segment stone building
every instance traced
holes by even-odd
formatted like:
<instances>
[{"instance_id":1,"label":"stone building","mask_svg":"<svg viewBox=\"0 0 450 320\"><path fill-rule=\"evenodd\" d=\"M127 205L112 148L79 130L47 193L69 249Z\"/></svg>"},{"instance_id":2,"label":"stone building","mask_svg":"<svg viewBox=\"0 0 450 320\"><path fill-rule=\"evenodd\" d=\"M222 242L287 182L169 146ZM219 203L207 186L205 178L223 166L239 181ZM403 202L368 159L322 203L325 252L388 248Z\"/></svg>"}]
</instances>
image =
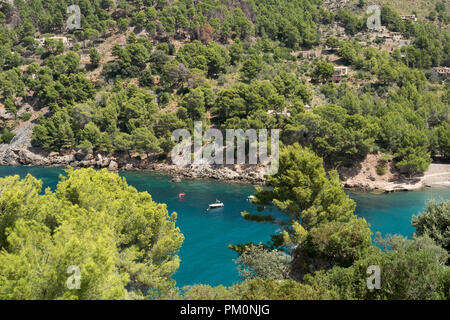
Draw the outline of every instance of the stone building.
<instances>
[{"instance_id":1,"label":"stone building","mask_svg":"<svg viewBox=\"0 0 450 320\"><path fill-rule=\"evenodd\" d=\"M62 41L65 48L68 48L72 46L73 39L67 37L59 36L54 36L52 37L40 38L36 39L39 43L39 47L42 47L44 44L46 39L51 39L57 41Z\"/></svg>"},{"instance_id":2,"label":"stone building","mask_svg":"<svg viewBox=\"0 0 450 320\"><path fill-rule=\"evenodd\" d=\"M332 77L332 80L337 82L342 81L343 77L348 74L348 68L346 67L341 66L337 66L336 68L335 66L335 71Z\"/></svg>"}]
</instances>

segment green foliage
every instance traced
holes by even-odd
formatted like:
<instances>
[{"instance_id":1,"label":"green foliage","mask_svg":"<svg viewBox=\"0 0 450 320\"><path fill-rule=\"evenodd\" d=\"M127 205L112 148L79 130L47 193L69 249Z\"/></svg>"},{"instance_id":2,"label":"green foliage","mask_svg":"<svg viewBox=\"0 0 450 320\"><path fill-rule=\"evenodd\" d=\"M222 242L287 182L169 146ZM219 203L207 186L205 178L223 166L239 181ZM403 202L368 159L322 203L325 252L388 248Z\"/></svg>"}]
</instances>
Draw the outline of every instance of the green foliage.
<instances>
[{"instance_id":1,"label":"green foliage","mask_svg":"<svg viewBox=\"0 0 450 320\"><path fill-rule=\"evenodd\" d=\"M386 246L386 253L374 247L372 252L349 268L335 267L328 271L319 271L314 277L310 276L306 277L306 284L315 285L327 290L337 293L337 299L365 299L370 300L374 299L389 300L414 300L445 299L445 290L443 280L449 269L444 265L448 255L445 250L439 247L429 238L416 238L409 240L396 236L380 242ZM380 266L381 273L381 288L377 290L369 290L366 285L367 275L367 268L372 265Z\"/></svg>"},{"instance_id":2,"label":"green foliage","mask_svg":"<svg viewBox=\"0 0 450 320\"><path fill-rule=\"evenodd\" d=\"M212 287L208 285L195 285L183 287L182 298L186 300L234 300L239 299L239 295L236 287L231 287L229 288L221 286L216 287Z\"/></svg>"},{"instance_id":3,"label":"green foliage","mask_svg":"<svg viewBox=\"0 0 450 320\"><path fill-rule=\"evenodd\" d=\"M149 87L153 85L154 83L154 79L153 74L151 69L148 68L142 71L140 76L139 81L140 86L145 87Z\"/></svg>"},{"instance_id":4,"label":"green foliage","mask_svg":"<svg viewBox=\"0 0 450 320\"><path fill-rule=\"evenodd\" d=\"M251 82L254 78L255 79L262 69L262 61L260 57L258 56L254 56L249 58L243 63L243 64L242 68L240 70L240 74L243 80L247 82Z\"/></svg>"},{"instance_id":5,"label":"green foliage","mask_svg":"<svg viewBox=\"0 0 450 320\"><path fill-rule=\"evenodd\" d=\"M416 234L419 236L427 236L434 240L439 245L450 252L450 201L440 201L438 202L433 200L428 202L424 212L412 218L412 224L416 229Z\"/></svg>"},{"instance_id":6,"label":"green foliage","mask_svg":"<svg viewBox=\"0 0 450 320\"><path fill-rule=\"evenodd\" d=\"M32 118L32 113L30 112L25 112L27 113L23 113L21 116L21 120L25 122L29 120L30 120L31 116Z\"/></svg>"},{"instance_id":7,"label":"green foliage","mask_svg":"<svg viewBox=\"0 0 450 320\"><path fill-rule=\"evenodd\" d=\"M284 233L272 237L273 244L270 248L260 247L261 256L255 255L248 259L243 265L271 265L267 262L263 262L267 250L282 246L287 247L292 257L292 262L287 266L283 267L283 275L300 280L318 270L326 270L336 266L350 267L357 261L365 257L372 248L371 232L366 221L358 218L354 215L355 203L347 197L342 188L336 172L332 170L327 177L322 160L309 150L296 144L282 148L280 153L279 170L277 174L268 177L267 185L270 189L259 188L254 203L264 205L272 203L291 218L291 225L285 228ZM249 275L261 278L266 277L254 271ZM246 246L240 252L242 256L251 247ZM278 251L267 251L276 255ZM241 267L241 271L248 272Z\"/></svg>"},{"instance_id":8,"label":"green foliage","mask_svg":"<svg viewBox=\"0 0 450 320\"><path fill-rule=\"evenodd\" d=\"M327 175L323 167L323 161L308 149L304 149L299 144L284 147L280 152L279 169L278 173L268 178L267 185L274 190L268 190L258 189L255 202L261 204L266 204L272 202L283 212L296 221L300 218L305 229L310 229L319 224L332 221L347 221L353 214L355 208L355 204L344 192L340 184L337 172L333 171Z\"/></svg>"},{"instance_id":9,"label":"green foliage","mask_svg":"<svg viewBox=\"0 0 450 320\"><path fill-rule=\"evenodd\" d=\"M205 103L205 97L203 92L201 88L197 88L190 90L190 92L184 96L181 102L182 107L186 108L188 115L192 120L197 121L204 120L206 116Z\"/></svg>"},{"instance_id":10,"label":"green foliage","mask_svg":"<svg viewBox=\"0 0 450 320\"><path fill-rule=\"evenodd\" d=\"M0 143L2 143L9 144L16 135L8 130L4 130L2 134L0 136Z\"/></svg>"},{"instance_id":11,"label":"green foliage","mask_svg":"<svg viewBox=\"0 0 450 320\"><path fill-rule=\"evenodd\" d=\"M339 9L337 13L337 18L341 21L344 26L346 32L350 35L354 35L358 32L364 30L366 26L366 19L363 18L365 17L359 17L350 12L348 9Z\"/></svg>"},{"instance_id":12,"label":"green foliage","mask_svg":"<svg viewBox=\"0 0 450 320\"><path fill-rule=\"evenodd\" d=\"M335 295L329 291L316 286L305 285L292 280L255 279L245 281L241 284L236 285L229 287L218 286L214 287L203 285L197 285L184 287L181 298L187 300L327 300L334 299Z\"/></svg>"},{"instance_id":13,"label":"green foliage","mask_svg":"<svg viewBox=\"0 0 450 320\"><path fill-rule=\"evenodd\" d=\"M314 78L319 81L324 81L329 79L334 73L334 67L332 64L325 61L319 61L316 66L312 74L313 78Z\"/></svg>"},{"instance_id":14,"label":"green foliage","mask_svg":"<svg viewBox=\"0 0 450 320\"><path fill-rule=\"evenodd\" d=\"M230 62L233 64L235 64L241 60L244 53L244 48L240 40L238 39L236 39L230 47L229 49L230 55Z\"/></svg>"},{"instance_id":15,"label":"green foliage","mask_svg":"<svg viewBox=\"0 0 450 320\"><path fill-rule=\"evenodd\" d=\"M95 48L91 48L89 51L90 63L95 67L97 67L98 66L101 59L101 56L99 52Z\"/></svg>"},{"instance_id":16,"label":"green foliage","mask_svg":"<svg viewBox=\"0 0 450 320\"><path fill-rule=\"evenodd\" d=\"M372 244L371 236L372 232L370 230L367 223L364 219L355 218L347 222L339 222L335 221L324 223L312 229L308 234L304 247L309 256L333 261L333 263L342 266L351 266L357 260L365 256Z\"/></svg>"},{"instance_id":17,"label":"green foliage","mask_svg":"<svg viewBox=\"0 0 450 320\"><path fill-rule=\"evenodd\" d=\"M425 172L431 162L430 154L428 150L428 140L425 134L419 131L420 132L414 132L408 133L402 137L401 142L401 146L396 154L396 158L401 160L395 164L401 171L411 175Z\"/></svg>"},{"instance_id":18,"label":"green foliage","mask_svg":"<svg viewBox=\"0 0 450 320\"><path fill-rule=\"evenodd\" d=\"M248 213L249 212L245 211L241 213L242 216L245 220L259 222L274 222L275 219L271 216L270 215L268 216L261 215Z\"/></svg>"},{"instance_id":19,"label":"green foliage","mask_svg":"<svg viewBox=\"0 0 450 320\"><path fill-rule=\"evenodd\" d=\"M230 58L227 50L226 50L221 46L214 42L210 42L207 46L202 45L200 41L194 41L194 42L187 44L180 48L177 54L177 60L179 61L189 68L194 68L206 71L210 77L216 77L225 71L225 67L229 64Z\"/></svg>"},{"instance_id":20,"label":"green foliage","mask_svg":"<svg viewBox=\"0 0 450 320\"><path fill-rule=\"evenodd\" d=\"M263 279L257 279L253 280L247 281L240 286L241 294L241 299L246 300L329 300L334 298L332 292L317 286L312 286L304 284L291 280L278 281L270 279L265 280Z\"/></svg>"},{"instance_id":21,"label":"green foliage","mask_svg":"<svg viewBox=\"0 0 450 320\"><path fill-rule=\"evenodd\" d=\"M243 251L235 261L238 265L239 273L242 279L256 279L254 278L281 280L285 278L285 272L291 260L291 257L282 251L268 250L261 245L257 246L251 245Z\"/></svg>"},{"instance_id":22,"label":"green foliage","mask_svg":"<svg viewBox=\"0 0 450 320\"><path fill-rule=\"evenodd\" d=\"M370 245L370 232L365 221L354 218L354 204L343 192L336 171L326 173L323 167L335 168L361 161L369 152L380 150L389 154L399 170L410 177L425 172L433 157L446 161L450 156L450 132L449 119L450 85L428 72L432 66L447 66L450 59L448 19L444 2L438 2L425 18L415 23L401 19L398 13L386 6L382 7L382 24L392 31L398 32L412 43L389 53L365 42L366 19L363 0L353 8L328 11L319 0L189 1L79 1L82 17L82 30L65 31L67 0L21 1L2 3L0 15L0 102L12 120L3 125L0 143L9 143L14 136L12 128L31 116L18 109L26 100L42 113L33 129L32 144L47 150L75 149L129 155L133 152L155 156L170 152L174 144L170 138L173 131L182 128L191 129L193 121L201 120L220 129L281 129L283 144L279 174L268 178L269 190L259 190L257 202L261 205L274 204L290 218L280 234L272 236L272 244L254 248L250 244L233 247L245 258L252 277L263 277L278 269L276 278L290 277L303 282L256 279L231 287L194 286L180 292L173 290L170 278L177 266L176 249L182 243L173 225L162 227L173 241L158 238L151 232L166 215L161 208L150 211L159 217L151 223L145 210L130 212L136 201L100 196L101 204L86 194L76 203L84 184L91 185L87 176L69 178L77 188L66 185L67 195L60 197L49 192L39 197L40 186L28 178L24 184L11 180L0 182L7 186L0 190L4 203L0 237L5 250L0 255L0 294L7 298L140 299L147 294L165 297L201 299L332 299L425 299L450 297L450 271L442 266L442 253L425 236L410 241L394 239L387 241L396 248L383 252ZM418 235L428 236L448 250L446 239L445 204L430 204L425 213L414 220ZM302 52L323 42L349 66L349 75L341 84L325 83L333 76L335 64L330 57L306 58ZM65 265L74 259L89 275L78 295L65 289ZM365 285L367 266L379 262L386 271L386 286L379 292L368 292ZM96 182L100 190L89 189L90 194L110 194L104 176ZM293 257L291 264L277 263L280 253L273 248L281 248ZM244 219L275 223L272 217L243 213ZM88 72L82 68L87 47L91 66L99 69ZM52 35L69 37L74 47L68 47ZM385 174L387 160L381 159L377 167L378 174ZM345 29L345 36L326 28L337 24ZM101 55L110 44L106 65L100 65ZM111 40L121 34L128 34L126 43ZM22 22L13 30L6 24L18 18ZM18 198L4 192L9 188L18 192ZM36 37L46 37L42 47ZM309 76L320 84L308 84ZM148 245L155 245L156 249L148 252ZM419 269L425 281L419 283ZM382 38L374 42L383 45Z\"/></svg>"},{"instance_id":23,"label":"green foliage","mask_svg":"<svg viewBox=\"0 0 450 320\"><path fill-rule=\"evenodd\" d=\"M340 42L338 38L333 36L329 36L331 37L328 37L325 43L328 47L332 49L339 48L340 46Z\"/></svg>"},{"instance_id":24,"label":"green foliage","mask_svg":"<svg viewBox=\"0 0 450 320\"><path fill-rule=\"evenodd\" d=\"M450 125L445 122L441 124L437 130L438 144L440 154L445 158L449 158L450 156Z\"/></svg>"},{"instance_id":25,"label":"green foliage","mask_svg":"<svg viewBox=\"0 0 450 320\"><path fill-rule=\"evenodd\" d=\"M389 65L388 64L384 64L382 65L381 65L379 70L377 74L378 78L386 84L393 83L397 81L398 79L398 74L396 70Z\"/></svg>"},{"instance_id":26,"label":"green foliage","mask_svg":"<svg viewBox=\"0 0 450 320\"><path fill-rule=\"evenodd\" d=\"M137 128L133 131L131 135L133 143L133 149L138 152L143 153L157 152L157 153L161 152L161 148L160 148L158 139L157 139L152 130L142 127L144 128Z\"/></svg>"},{"instance_id":27,"label":"green foliage","mask_svg":"<svg viewBox=\"0 0 450 320\"><path fill-rule=\"evenodd\" d=\"M69 112L58 110L49 118L40 120L33 130L33 143L45 149L59 151L57 150L79 146L86 150L127 151L134 151L144 154L157 153L162 152L160 145L171 135L173 129L185 126L177 122L178 118L173 115L171 123L165 123L165 130L157 122L158 108L154 101L154 96L147 91L131 86L107 97L105 101L93 102L77 105ZM153 126L159 130L157 139Z\"/></svg>"},{"instance_id":28,"label":"green foliage","mask_svg":"<svg viewBox=\"0 0 450 320\"><path fill-rule=\"evenodd\" d=\"M75 142L74 134L69 122L69 117L67 113L63 111L57 111L51 118L45 119L41 119L40 123L34 127L33 131L32 142L35 146L40 146L45 149L57 151L61 149L69 149L74 146Z\"/></svg>"},{"instance_id":29,"label":"green foliage","mask_svg":"<svg viewBox=\"0 0 450 320\"><path fill-rule=\"evenodd\" d=\"M191 107L182 127L189 126L191 120L203 118L211 111L212 122L222 128L283 128L283 141L289 144L299 142L311 148L322 157L327 165L338 166L364 157L370 149L385 149L395 155L398 166L404 173L411 175L423 172L429 163L430 155L448 158L448 113L445 97L437 87L430 91L423 71L413 69L445 65L449 59L448 34L441 31L440 26L424 21L413 23L401 20L396 12L386 7L382 8L383 24L413 41L410 45L394 51L392 55L362 43L355 37L350 41L341 41L340 35L327 37L325 43L356 71L363 81L361 86L342 85L332 90L330 85L315 88L306 84L304 73L321 82L331 78L334 65L325 61L297 64L294 52L315 46L324 39L320 26L336 22L344 27L347 34L351 36L365 30L366 16L342 8L333 14L314 0L236 2L228 4L215 0L195 2L180 0L169 3L141 3L122 1L115 6L111 1L85 1L80 4L83 29L64 34L66 2L59 0L48 3L38 0L27 6L23 0L2 11L8 22L16 11L23 22L15 31L2 26L0 89L5 107L13 115L18 111L15 102L23 97L40 99L38 107L49 106L51 113L45 116L50 119L58 112L67 113L74 139L66 127L64 137L67 143L49 142L51 134L38 127L37 144L56 151L62 147L85 145L90 148L92 143L80 140L81 133L72 110L76 105L93 99L96 93L93 82L87 78L81 68L77 48L88 47L91 66L98 67L100 59L98 44L118 32L129 34L126 44L111 43L113 60L102 66L97 85L114 81L114 89L100 89L107 98L119 92L119 85L126 86L137 78L141 86L151 88L158 97L160 107L177 105L177 109ZM127 113L122 114L118 121L104 117L97 106L91 120L106 135L94 150L119 151L111 141L119 132L131 135L135 129L144 125L141 120L135 125L134 120L124 124ZM360 115L361 117L337 117L337 124L322 112L316 118L304 113L304 108L319 91L326 92L327 102L343 107L349 116ZM200 86L212 88L205 96L205 113L201 101L192 106L192 90ZM52 38L50 33L74 39L73 49L68 51L63 42ZM153 112L146 124L155 133L159 115ZM165 152L171 148L166 134L159 141ZM25 58L42 59L40 66L34 63L24 68ZM445 23L444 9L439 4L435 9L439 19ZM147 38L128 31L131 27L148 32ZM144 144L152 150L158 150L147 133L147 140ZM46 39L42 48L37 45L38 30ZM292 117L280 116L286 109ZM414 150L419 141L425 147ZM256 85L256 78L267 79ZM190 43L181 39L200 39ZM250 87L243 86L238 79L248 83ZM416 142L411 140L411 135L419 137ZM108 112L115 114L108 106Z\"/></svg>"},{"instance_id":30,"label":"green foliage","mask_svg":"<svg viewBox=\"0 0 450 320\"><path fill-rule=\"evenodd\" d=\"M350 115L345 109L332 105L315 108L313 113L300 114L292 119L292 124L287 129L285 140L291 141L290 136L300 136L299 141L303 144L309 146L329 164L337 165L355 161L355 159L362 159L369 153L374 142L373 136L377 129L376 125L369 120L358 114ZM346 106L351 112L360 107L350 105L354 102L349 102ZM346 103L346 97L344 97L342 104Z\"/></svg>"},{"instance_id":31,"label":"green foliage","mask_svg":"<svg viewBox=\"0 0 450 320\"><path fill-rule=\"evenodd\" d=\"M125 299L127 289L141 296L155 295L170 289L175 284L171 277L179 267L179 259L176 254L183 241L183 236L175 226L176 213L169 215L165 206L153 202L149 194L138 192L117 175L104 171L68 169L66 177L61 177L55 192L48 190L41 194L41 182L30 176L22 180L17 176L0 179L0 249L0 296L4 299ZM81 290L69 290L66 284L69 275L65 272L70 265L77 265L81 270Z\"/></svg>"},{"instance_id":32,"label":"green foliage","mask_svg":"<svg viewBox=\"0 0 450 320\"><path fill-rule=\"evenodd\" d=\"M387 173L387 169L385 165L379 164L378 166L377 164L376 170L378 175L382 176L386 174Z\"/></svg>"}]
</instances>

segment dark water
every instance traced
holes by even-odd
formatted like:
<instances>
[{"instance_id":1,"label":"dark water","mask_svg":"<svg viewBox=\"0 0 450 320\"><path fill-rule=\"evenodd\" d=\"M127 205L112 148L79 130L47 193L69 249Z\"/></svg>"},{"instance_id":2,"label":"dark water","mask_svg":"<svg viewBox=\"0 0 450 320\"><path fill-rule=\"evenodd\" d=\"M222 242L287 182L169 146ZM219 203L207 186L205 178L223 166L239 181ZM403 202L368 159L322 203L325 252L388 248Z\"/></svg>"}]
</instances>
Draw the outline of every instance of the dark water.
<instances>
[{"instance_id":1,"label":"dark water","mask_svg":"<svg viewBox=\"0 0 450 320\"><path fill-rule=\"evenodd\" d=\"M256 208L245 199L254 192L254 187L245 185L221 183L212 181L185 181L181 183L169 183L169 177L152 173L121 173L128 183L141 191L148 191L155 201L166 203L170 212L178 212L178 226L185 237L185 241L180 251L181 265L175 277L179 286L200 283L215 285L230 285L239 281L235 263L236 254L228 248L229 244L252 242L258 243L270 240L270 234L277 232L278 227L270 224L250 222L242 219L241 212L245 210L256 213ZM366 218L374 232L380 231L382 234L395 233L410 237L414 231L410 224L411 216L422 211L427 201L434 198L450 200L450 189L426 189L422 191L387 194L376 194L357 192L348 192L357 203L357 215ZM29 173L43 181L44 187L55 188L60 174L64 172L59 169L32 167L0 167L0 177L17 174L23 177ZM208 205L218 199L225 203L225 208L206 212ZM275 218L282 219L282 215L274 209L271 213ZM183 201L178 198L178 193L186 193L186 197Z\"/></svg>"}]
</instances>

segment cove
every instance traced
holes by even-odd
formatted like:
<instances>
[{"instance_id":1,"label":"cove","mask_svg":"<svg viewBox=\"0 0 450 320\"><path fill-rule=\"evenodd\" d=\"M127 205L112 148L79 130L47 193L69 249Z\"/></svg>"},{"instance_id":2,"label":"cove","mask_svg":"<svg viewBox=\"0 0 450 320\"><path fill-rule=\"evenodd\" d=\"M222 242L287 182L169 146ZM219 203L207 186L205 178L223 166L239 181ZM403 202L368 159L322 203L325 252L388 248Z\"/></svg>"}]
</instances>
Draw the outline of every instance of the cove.
<instances>
[{"instance_id":1,"label":"cove","mask_svg":"<svg viewBox=\"0 0 450 320\"><path fill-rule=\"evenodd\" d=\"M250 242L266 242L270 240L270 234L277 232L278 227L271 224L246 221L241 216L241 212L245 210L251 213L256 213L256 207L246 200L248 196L254 193L254 187L247 185L226 183L214 181L199 181L189 180L178 183L170 183L170 177L152 172L122 172L121 176L125 177L128 183L140 191L148 191L156 202L166 203L170 212L178 212L177 225L186 238L179 253L181 263L175 278L179 287L200 283L214 286L221 285L227 286L240 281L234 260L237 254L228 248L228 244L236 244ZM436 189L432 188L420 191L385 194L377 194L349 191L349 196L357 202L356 213L368 221L373 232L380 232L384 235L389 234L400 234L411 238L414 229L411 224L411 216L422 211L427 201L431 199L439 199L450 200L450 188ZM24 178L28 173L43 181L43 188L55 188L60 174L64 173L62 169L34 167L0 167L0 177L11 175L19 175ZM208 205L217 199L223 201L226 207L207 212ZM266 210L278 220L284 216L275 209ZM182 199L177 198L179 193L186 193L186 197Z\"/></svg>"}]
</instances>

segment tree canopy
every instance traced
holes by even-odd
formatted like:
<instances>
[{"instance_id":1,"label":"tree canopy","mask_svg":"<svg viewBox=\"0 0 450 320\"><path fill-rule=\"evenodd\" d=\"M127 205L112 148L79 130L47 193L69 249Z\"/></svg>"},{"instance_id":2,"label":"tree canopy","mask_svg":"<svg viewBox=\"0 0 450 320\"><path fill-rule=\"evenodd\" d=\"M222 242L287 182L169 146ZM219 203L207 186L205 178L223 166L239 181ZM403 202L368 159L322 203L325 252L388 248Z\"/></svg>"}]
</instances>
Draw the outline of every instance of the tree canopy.
<instances>
[{"instance_id":1,"label":"tree canopy","mask_svg":"<svg viewBox=\"0 0 450 320\"><path fill-rule=\"evenodd\" d=\"M0 179L0 201L2 208L0 212L0 296L4 299L125 299L130 292L142 296L154 296L171 288L176 284L171 277L179 267L178 251L183 241L183 236L175 225L177 214L168 215L166 205L155 203L148 193L140 193L116 174L92 169L73 170L68 168L66 176L62 176L54 193L49 189L42 193L42 182L29 175L22 180L15 176ZM70 276L66 270L71 266L77 266L81 272L80 290L70 290L66 284Z\"/></svg>"}]
</instances>

